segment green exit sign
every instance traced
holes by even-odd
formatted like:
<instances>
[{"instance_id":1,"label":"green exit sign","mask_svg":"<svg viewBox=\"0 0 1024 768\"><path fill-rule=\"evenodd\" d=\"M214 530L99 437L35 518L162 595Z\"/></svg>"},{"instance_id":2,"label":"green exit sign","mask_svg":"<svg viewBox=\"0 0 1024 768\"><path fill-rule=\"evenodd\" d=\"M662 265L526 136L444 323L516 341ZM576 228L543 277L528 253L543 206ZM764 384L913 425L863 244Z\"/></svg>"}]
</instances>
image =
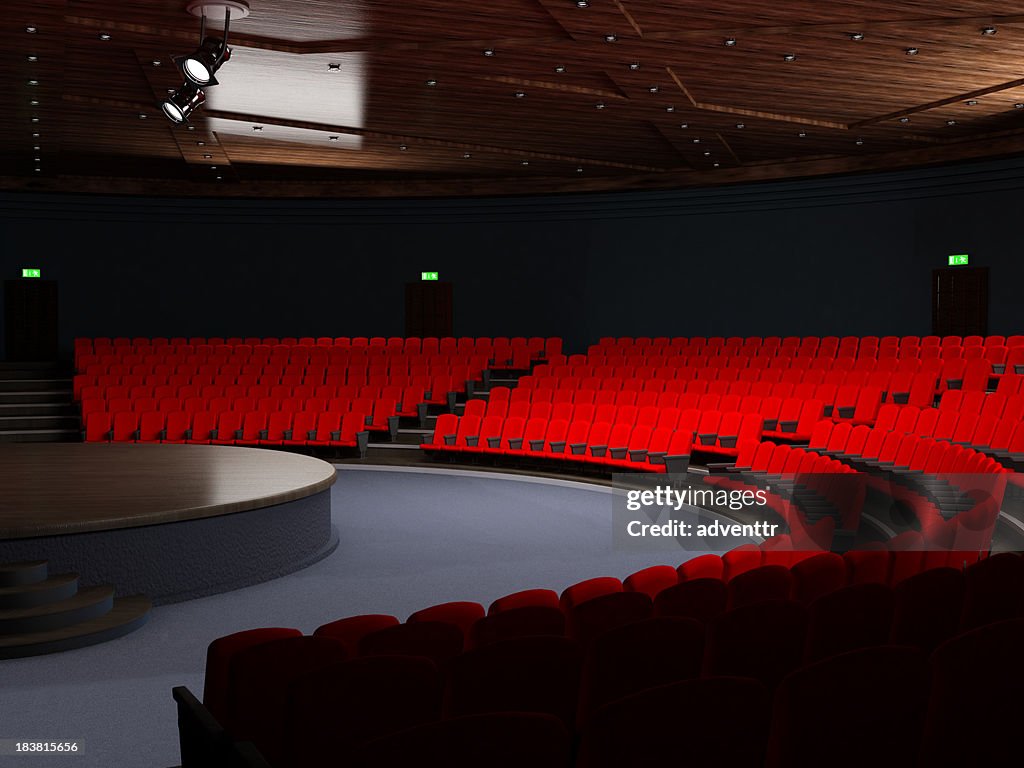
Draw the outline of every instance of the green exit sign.
<instances>
[{"instance_id":1,"label":"green exit sign","mask_svg":"<svg viewBox=\"0 0 1024 768\"><path fill-rule=\"evenodd\" d=\"M963 266L969 264L969 255L967 254L948 255L948 266Z\"/></svg>"},{"instance_id":2,"label":"green exit sign","mask_svg":"<svg viewBox=\"0 0 1024 768\"><path fill-rule=\"evenodd\" d=\"M41 268L22 268L22 278L41 278Z\"/></svg>"},{"instance_id":3,"label":"green exit sign","mask_svg":"<svg viewBox=\"0 0 1024 768\"><path fill-rule=\"evenodd\" d=\"M435 271L436 272L421 272L421 281L439 281L439 273Z\"/></svg>"}]
</instances>

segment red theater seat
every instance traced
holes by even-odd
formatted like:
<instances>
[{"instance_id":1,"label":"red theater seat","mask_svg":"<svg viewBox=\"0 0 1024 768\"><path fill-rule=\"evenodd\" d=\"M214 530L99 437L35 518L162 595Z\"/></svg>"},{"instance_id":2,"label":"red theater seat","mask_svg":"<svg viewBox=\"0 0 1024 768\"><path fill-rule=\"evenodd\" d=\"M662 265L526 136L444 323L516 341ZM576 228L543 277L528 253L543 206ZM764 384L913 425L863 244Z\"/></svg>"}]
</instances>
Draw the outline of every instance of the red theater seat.
<instances>
[{"instance_id":1,"label":"red theater seat","mask_svg":"<svg viewBox=\"0 0 1024 768\"><path fill-rule=\"evenodd\" d=\"M399 621L395 616L380 614L368 614L344 618L322 625L315 630L314 635L334 638L343 644L349 657L359 656L358 646L361 639L367 635L378 630L398 625Z\"/></svg>"}]
</instances>

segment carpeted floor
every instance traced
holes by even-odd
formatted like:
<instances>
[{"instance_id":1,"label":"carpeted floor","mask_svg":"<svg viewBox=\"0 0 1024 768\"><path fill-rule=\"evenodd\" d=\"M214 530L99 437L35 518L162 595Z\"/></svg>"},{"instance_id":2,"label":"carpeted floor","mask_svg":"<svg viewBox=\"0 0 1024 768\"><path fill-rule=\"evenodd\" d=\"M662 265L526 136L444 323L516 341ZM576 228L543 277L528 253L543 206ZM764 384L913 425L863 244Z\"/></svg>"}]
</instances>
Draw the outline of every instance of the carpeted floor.
<instances>
[{"instance_id":1,"label":"carpeted floor","mask_svg":"<svg viewBox=\"0 0 1024 768\"><path fill-rule=\"evenodd\" d=\"M132 635L106 644L56 655L0 662L0 739L60 741L80 740L81 754L62 758L0 756L0 766L65 764L80 768L165 768L179 763L175 709L169 692L174 685L186 685L201 695L206 645L215 637L255 626L292 626L308 633L327 621L358 613L391 613L403 619L417 609L448 600L475 600L485 604L506 593L532 587L562 588L577 581L599 575L625 576L645 566L666 562L673 565L697 553L626 553L612 549L610 489L594 486L504 475L342 466L332 493L333 519L342 543L330 557L296 574L242 590L155 609L148 624Z\"/></svg>"}]
</instances>

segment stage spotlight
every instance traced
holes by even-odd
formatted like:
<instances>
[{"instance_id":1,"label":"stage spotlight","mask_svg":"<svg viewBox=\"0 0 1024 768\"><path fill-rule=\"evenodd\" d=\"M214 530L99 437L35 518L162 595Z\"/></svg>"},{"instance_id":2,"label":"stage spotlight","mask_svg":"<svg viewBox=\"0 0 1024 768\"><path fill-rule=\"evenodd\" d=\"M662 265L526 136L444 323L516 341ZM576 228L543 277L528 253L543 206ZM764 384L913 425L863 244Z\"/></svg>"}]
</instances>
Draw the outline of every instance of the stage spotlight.
<instances>
[{"instance_id":1,"label":"stage spotlight","mask_svg":"<svg viewBox=\"0 0 1024 768\"><path fill-rule=\"evenodd\" d=\"M187 121L190 115L205 102L205 93L193 83L187 83L161 102L161 108L164 114L175 124L180 124Z\"/></svg>"},{"instance_id":2,"label":"stage spotlight","mask_svg":"<svg viewBox=\"0 0 1024 768\"><path fill-rule=\"evenodd\" d=\"M175 57L175 61L188 81L198 86L212 86L218 84L215 74L222 64L230 58L231 50L223 39L214 37L205 37L196 51L190 55Z\"/></svg>"}]
</instances>

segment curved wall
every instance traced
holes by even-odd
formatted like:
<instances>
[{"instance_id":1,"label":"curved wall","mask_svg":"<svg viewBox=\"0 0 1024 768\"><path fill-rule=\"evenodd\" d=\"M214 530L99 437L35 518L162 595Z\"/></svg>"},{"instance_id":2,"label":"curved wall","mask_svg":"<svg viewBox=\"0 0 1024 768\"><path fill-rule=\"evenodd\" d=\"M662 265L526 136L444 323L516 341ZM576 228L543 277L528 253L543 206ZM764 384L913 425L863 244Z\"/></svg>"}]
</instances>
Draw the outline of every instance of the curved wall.
<instances>
[{"instance_id":1,"label":"curved wall","mask_svg":"<svg viewBox=\"0 0 1024 768\"><path fill-rule=\"evenodd\" d=\"M15 278L23 266L38 266L61 285L61 338L67 350L74 335L403 335L403 285L428 269L455 283L457 335L563 335L572 351L605 335L898 334L930 332L930 271L945 264L947 254L969 252L973 264L992 268L990 333L1020 332L1018 288L1024 282L1024 264L1018 252L1024 159L899 172L690 191L462 200L225 200L0 194L0 274Z\"/></svg>"}]
</instances>

